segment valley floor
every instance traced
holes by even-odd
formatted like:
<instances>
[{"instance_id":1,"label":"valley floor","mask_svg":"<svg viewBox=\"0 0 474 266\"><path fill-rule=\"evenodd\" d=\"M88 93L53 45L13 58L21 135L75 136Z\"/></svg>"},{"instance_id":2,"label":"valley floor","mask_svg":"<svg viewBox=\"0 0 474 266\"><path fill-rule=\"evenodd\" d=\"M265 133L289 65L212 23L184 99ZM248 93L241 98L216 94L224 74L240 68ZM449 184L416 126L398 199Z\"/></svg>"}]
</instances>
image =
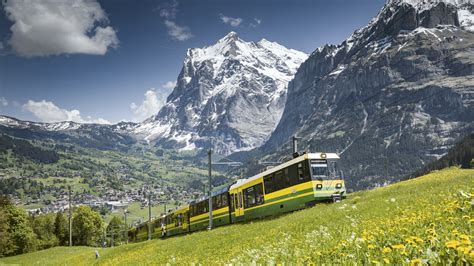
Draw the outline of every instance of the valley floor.
<instances>
[{"instance_id":1,"label":"valley floor","mask_svg":"<svg viewBox=\"0 0 474 266\"><path fill-rule=\"evenodd\" d=\"M60 247L18 256L0 259L0 264L41 265L86 265L95 264L107 265L180 264L189 264L193 263L205 265L230 263L235 264L256 262L262 264L286 262L301 264L312 262L318 264L324 262L342 264L353 262L361 264L452 264L474 263L474 252L471 244L474 227L474 170L466 170L450 168L421 177L377 189L350 194L346 200L333 204L321 204L309 209L296 212L278 218L217 228L209 232L203 232L162 240L157 240L107 249L99 249L100 259L95 258L95 248L87 247Z\"/></svg>"}]
</instances>

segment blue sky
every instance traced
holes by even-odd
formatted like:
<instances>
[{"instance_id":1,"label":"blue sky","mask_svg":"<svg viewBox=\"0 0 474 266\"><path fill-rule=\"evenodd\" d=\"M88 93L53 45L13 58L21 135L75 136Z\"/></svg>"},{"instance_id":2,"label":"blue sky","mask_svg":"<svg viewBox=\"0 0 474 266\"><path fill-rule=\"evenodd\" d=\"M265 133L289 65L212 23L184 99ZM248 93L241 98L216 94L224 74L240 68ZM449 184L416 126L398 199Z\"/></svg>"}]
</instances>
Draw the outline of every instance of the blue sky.
<instances>
[{"instance_id":1,"label":"blue sky","mask_svg":"<svg viewBox=\"0 0 474 266\"><path fill-rule=\"evenodd\" d=\"M36 121L74 120L81 122L117 122L121 120L138 121L157 111L169 93L180 71L187 48L211 45L231 31L237 32L242 40L257 41L263 38L277 42L287 47L310 53L318 47L328 43L339 44L355 30L366 25L383 6L385 0L257 0L198 0L165 1L111 0L88 1L80 0L9 0L2 5L0 24L0 114Z\"/></svg>"}]
</instances>

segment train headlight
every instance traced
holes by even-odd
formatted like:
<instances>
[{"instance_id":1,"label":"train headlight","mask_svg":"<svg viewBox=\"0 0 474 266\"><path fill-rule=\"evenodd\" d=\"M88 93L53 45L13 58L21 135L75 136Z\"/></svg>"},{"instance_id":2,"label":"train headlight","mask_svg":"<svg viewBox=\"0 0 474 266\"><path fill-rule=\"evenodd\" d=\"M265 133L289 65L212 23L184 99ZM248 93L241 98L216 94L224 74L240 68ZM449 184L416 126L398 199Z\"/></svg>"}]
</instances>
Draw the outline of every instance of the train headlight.
<instances>
[{"instance_id":1,"label":"train headlight","mask_svg":"<svg viewBox=\"0 0 474 266\"><path fill-rule=\"evenodd\" d=\"M322 189L322 184L317 184L316 187L316 189Z\"/></svg>"},{"instance_id":2,"label":"train headlight","mask_svg":"<svg viewBox=\"0 0 474 266\"><path fill-rule=\"evenodd\" d=\"M342 188L342 183L337 183L335 187L337 188L335 189L339 189Z\"/></svg>"},{"instance_id":3,"label":"train headlight","mask_svg":"<svg viewBox=\"0 0 474 266\"><path fill-rule=\"evenodd\" d=\"M327 157L326 153L321 153L320 156L320 158L325 159Z\"/></svg>"}]
</instances>

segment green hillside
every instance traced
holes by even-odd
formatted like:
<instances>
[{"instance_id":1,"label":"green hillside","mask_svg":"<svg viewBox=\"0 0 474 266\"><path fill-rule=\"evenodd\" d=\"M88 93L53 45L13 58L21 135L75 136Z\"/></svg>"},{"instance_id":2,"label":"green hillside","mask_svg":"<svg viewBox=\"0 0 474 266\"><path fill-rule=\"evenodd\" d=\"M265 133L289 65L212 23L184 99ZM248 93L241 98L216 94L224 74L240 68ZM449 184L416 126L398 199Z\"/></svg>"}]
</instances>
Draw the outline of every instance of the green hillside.
<instances>
[{"instance_id":1,"label":"green hillside","mask_svg":"<svg viewBox=\"0 0 474 266\"><path fill-rule=\"evenodd\" d=\"M309 209L289 214L278 218L218 228L210 232L200 232L189 235L99 250L102 258L95 260L94 248L84 247L76 247L72 249L61 247L8 258L0 259L0 264L16 264L29 265L33 264L82 265L95 263L109 265L124 264L128 265L143 264L183 264L198 263L203 265L232 263L233 264L294 262L299 264L311 262L318 264L323 262L340 263L357 262L361 264L416 264L474 263L474 252L471 244L474 226L474 170L465 170L450 168L415 179L377 189L350 194L347 200L333 204L321 204Z\"/></svg>"},{"instance_id":2,"label":"green hillside","mask_svg":"<svg viewBox=\"0 0 474 266\"><path fill-rule=\"evenodd\" d=\"M164 191L162 195L157 195L157 201L172 205L194 199L193 193L202 193L203 187L207 180L207 166L206 157L191 159L195 155L190 152L180 152L150 148L136 144L127 151L113 150L101 150L57 141L35 140L30 140L15 138L0 134L0 194L7 194L12 196L26 209L34 209L44 207L65 199L68 185L72 185L73 199L82 197L86 195L92 198L100 197L104 200L109 200L106 194L110 192L119 193L131 191L140 189L149 184ZM214 187L231 181L214 168ZM137 219L143 216L141 212L137 212L132 215ZM164 209L161 207L152 213L157 215Z\"/></svg>"}]
</instances>

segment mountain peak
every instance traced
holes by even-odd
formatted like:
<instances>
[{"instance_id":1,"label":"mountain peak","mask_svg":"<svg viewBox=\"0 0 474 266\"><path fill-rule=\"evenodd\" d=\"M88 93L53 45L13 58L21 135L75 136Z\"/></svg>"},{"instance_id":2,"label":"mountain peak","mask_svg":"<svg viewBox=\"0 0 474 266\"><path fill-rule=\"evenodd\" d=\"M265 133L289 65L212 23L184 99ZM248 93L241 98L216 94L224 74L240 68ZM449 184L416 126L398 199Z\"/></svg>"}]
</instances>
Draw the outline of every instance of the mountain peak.
<instances>
[{"instance_id":1,"label":"mountain peak","mask_svg":"<svg viewBox=\"0 0 474 266\"><path fill-rule=\"evenodd\" d=\"M240 39L237 33L233 31L230 31L228 34L221 39L220 38L221 43L223 40L224 42L227 41L236 41Z\"/></svg>"}]
</instances>

